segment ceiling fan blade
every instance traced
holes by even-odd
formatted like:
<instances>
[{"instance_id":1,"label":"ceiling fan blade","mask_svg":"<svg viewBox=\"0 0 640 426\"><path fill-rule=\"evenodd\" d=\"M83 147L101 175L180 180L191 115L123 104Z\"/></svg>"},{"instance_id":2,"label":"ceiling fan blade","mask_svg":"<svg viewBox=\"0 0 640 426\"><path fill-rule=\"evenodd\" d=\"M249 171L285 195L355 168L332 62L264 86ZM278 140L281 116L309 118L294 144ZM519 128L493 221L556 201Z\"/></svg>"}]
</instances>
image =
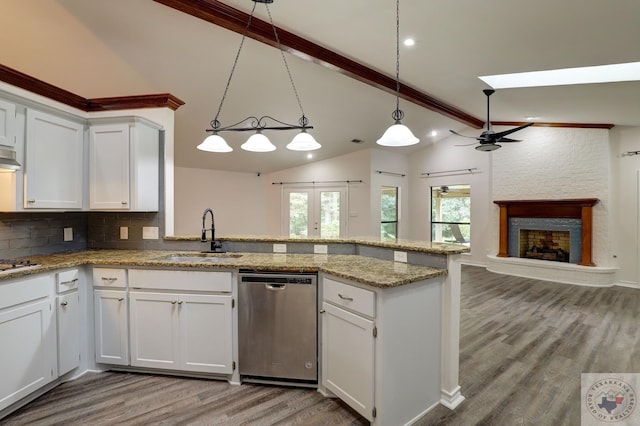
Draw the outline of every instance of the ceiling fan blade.
<instances>
[{"instance_id":1,"label":"ceiling fan blade","mask_svg":"<svg viewBox=\"0 0 640 426\"><path fill-rule=\"evenodd\" d=\"M471 143L469 144L457 144L453 146L469 146L478 144L476 143Z\"/></svg>"},{"instance_id":2,"label":"ceiling fan blade","mask_svg":"<svg viewBox=\"0 0 640 426\"><path fill-rule=\"evenodd\" d=\"M508 138L504 138L504 137L499 139L495 142L501 142L499 143L506 142L520 142L523 140L519 140Z\"/></svg>"},{"instance_id":3,"label":"ceiling fan blade","mask_svg":"<svg viewBox=\"0 0 640 426\"><path fill-rule=\"evenodd\" d=\"M525 128L533 125L535 123L531 122L533 123L528 123L524 125L515 128L500 132L495 133L494 137L498 139L510 134L516 132Z\"/></svg>"},{"instance_id":4,"label":"ceiling fan blade","mask_svg":"<svg viewBox=\"0 0 640 426\"><path fill-rule=\"evenodd\" d=\"M469 136L460 134L453 130L448 130L452 133L458 136L469 138L476 139L476 137L474 136Z\"/></svg>"}]
</instances>

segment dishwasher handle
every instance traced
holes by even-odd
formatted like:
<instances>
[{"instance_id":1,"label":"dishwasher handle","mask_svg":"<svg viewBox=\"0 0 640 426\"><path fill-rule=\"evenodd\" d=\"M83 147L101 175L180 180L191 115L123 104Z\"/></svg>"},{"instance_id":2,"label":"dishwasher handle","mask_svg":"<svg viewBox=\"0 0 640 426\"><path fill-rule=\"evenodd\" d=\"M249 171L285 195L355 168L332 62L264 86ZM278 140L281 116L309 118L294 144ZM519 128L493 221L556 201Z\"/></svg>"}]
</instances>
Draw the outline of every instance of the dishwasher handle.
<instances>
[{"instance_id":1,"label":"dishwasher handle","mask_svg":"<svg viewBox=\"0 0 640 426\"><path fill-rule=\"evenodd\" d=\"M265 286L268 290L279 291L283 290L286 288L286 284L275 284L271 283L273 284L265 284Z\"/></svg>"}]
</instances>

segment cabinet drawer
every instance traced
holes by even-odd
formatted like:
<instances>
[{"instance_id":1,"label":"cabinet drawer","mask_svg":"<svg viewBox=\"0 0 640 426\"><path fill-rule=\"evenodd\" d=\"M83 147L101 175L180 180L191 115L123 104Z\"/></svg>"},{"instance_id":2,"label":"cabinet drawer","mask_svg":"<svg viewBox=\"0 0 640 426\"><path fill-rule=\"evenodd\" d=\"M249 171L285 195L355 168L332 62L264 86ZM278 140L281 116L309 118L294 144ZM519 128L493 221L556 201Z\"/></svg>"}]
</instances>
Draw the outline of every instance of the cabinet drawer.
<instances>
[{"instance_id":1,"label":"cabinet drawer","mask_svg":"<svg viewBox=\"0 0 640 426\"><path fill-rule=\"evenodd\" d=\"M23 278L9 281L9 282L0 284L0 310L5 308L48 297L53 288L53 284L50 275L43 275L37 277Z\"/></svg>"},{"instance_id":2,"label":"cabinet drawer","mask_svg":"<svg viewBox=\"0 0 640 426\"><path fill-rule=\"evenodd\" d=\"M373 318L375 315L375 292L325 278L323 284L324 299L336 305L345 307L351 310Z\"/></svg>"},{"instance_id":3,"label":"cabinet drawer","mask_svg":"<svg viewBox=\"0 0 640 426\"><path fill-rule=\"evenodd\" d=\"M71 270L59 272L56 275L57 292L61 293L78 288L79 278L79 270L75 269Z\"/></svg>"},{"instance_id":4,"label":"cabinet drawer","mask_svg":"<svg viewBox=\"0 0 640 426\"><path fill-rule=\"evenodd\" d=\"M129 269L129 278L130 288L143 289L153 289L179 291L232 292L232 273L219 271L198 271L154 270Z\"/></svg>"},{"instance_id":5,"label":"cabinet drawer","mask_svg":"<svg viewBox=\"0 0 640 426\"><path fill-rule=\"evenodd\" d=\"M127 284L126 273L126 269L100 268L93 268L93 287L100 287L126 288Z\"/></svg>"}]
</instances>

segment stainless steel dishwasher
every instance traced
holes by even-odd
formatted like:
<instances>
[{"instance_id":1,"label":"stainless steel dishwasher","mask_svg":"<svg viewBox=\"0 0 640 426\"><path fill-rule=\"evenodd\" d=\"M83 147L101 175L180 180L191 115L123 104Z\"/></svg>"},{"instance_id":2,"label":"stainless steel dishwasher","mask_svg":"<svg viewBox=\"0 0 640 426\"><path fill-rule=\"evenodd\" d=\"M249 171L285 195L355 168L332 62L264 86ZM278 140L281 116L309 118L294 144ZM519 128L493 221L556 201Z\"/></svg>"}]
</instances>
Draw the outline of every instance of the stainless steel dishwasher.
<instances>
[{"instance_id":1,"label":"stainless steel dishwasher","mask_svg":"<svg viewBox=\"0 0 640 426\"><path fill-rule=\"evenodd\" d=\"M239 317L239 372L243 380L266 381L288 381L303 384L317 384L317 274L304 274L249 272L241 271L239 277L238 313Z\"/></svg>"}]
</instances>

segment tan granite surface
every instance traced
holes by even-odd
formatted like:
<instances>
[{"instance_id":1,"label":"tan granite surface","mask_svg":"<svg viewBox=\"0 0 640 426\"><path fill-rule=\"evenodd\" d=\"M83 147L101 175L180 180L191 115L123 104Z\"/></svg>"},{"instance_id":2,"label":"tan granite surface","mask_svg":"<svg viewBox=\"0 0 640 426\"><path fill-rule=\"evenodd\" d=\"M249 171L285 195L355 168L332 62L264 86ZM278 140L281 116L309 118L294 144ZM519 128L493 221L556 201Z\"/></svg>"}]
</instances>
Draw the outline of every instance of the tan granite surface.
<instances>
[{"instance_id":1,"label":"tan granite surface","mask_svg":"<svg viewBox=\"0 0 640 426\"><path fill-rule=\"evenodd\" d=\"M219 269L249 269L263 271L309 272L323 272L364 284L379 288L394 287L447 274L445 270L354 255L279 254L275 253L231 253L219 255L223 260L217 261L207 260L207 257L186 261L169 260L168 257L183 256L202 256L199 252L139 250L89 250L84 251L35 256L28 258L39 266L21 269L10 273L5 272L0 275L0 280L19 277L36 273L84 265L163 267L178 268Z\"/></svg>"},{"instance_id":2,"label":"tan granite surface","mask_svg":"<svg viewBox=\"0 0 640 426\"><path fill-rule=\"evenodd\" d=\"M395 240L384 240L374 237L354 237L337 239L317 238L313 237L303 238L293 238L281 236L260 236L238 235L219 236L215 239L222 241L251 242L298 243L302 242L311 243L321 243L325 244L336 243L340 243L357 244L413 251L436 254L458 254L470 252L470 247L461 244L408 240L401 239ZM184 235L182 236L165 236L163 240L172 241L200 241L201 237L194 235Z\"/></svg>"}]
</instances>

